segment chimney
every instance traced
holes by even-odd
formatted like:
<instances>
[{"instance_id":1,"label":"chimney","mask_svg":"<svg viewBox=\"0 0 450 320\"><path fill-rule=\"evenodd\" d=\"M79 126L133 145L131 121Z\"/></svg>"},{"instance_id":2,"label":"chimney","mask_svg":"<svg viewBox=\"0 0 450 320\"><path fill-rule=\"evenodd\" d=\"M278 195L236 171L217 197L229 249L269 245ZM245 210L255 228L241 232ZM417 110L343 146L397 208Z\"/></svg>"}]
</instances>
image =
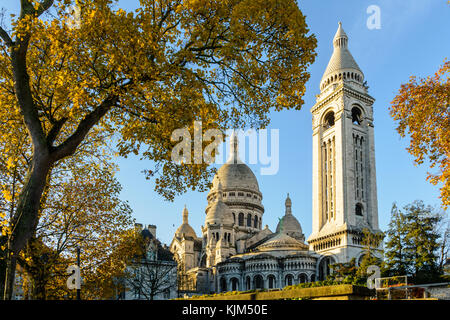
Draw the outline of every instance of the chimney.
<instances>
[{"instance_id":1,"label":"chimney","mask_svg":"<svg viewBox=\"0 0 450 320\"><path fill-rule=\"evenodd\" d=\"M156 227L157 229L156 225L148 225L148 227L147 227L151 234L153 235L154 239L156 239Z\"/></svg>"}]
</instances>

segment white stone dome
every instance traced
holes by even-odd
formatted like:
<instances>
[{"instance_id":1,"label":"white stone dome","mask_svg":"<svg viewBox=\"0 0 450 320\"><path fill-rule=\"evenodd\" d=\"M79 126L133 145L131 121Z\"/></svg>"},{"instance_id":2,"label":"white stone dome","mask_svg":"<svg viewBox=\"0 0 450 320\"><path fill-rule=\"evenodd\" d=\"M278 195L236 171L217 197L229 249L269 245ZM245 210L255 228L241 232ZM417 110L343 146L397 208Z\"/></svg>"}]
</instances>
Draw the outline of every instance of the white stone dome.
<instances>
[{"instance_id":1,"label":"white stone dome","mask_svg":"<svg viewBox=\"0 0 450 320\"><path fill-rule=\"evenodd\" d=\"M185 207L183 211L183 222L177 230L176 229L175 235L180 238L185 237L190 237L197 238L196 234L193 228L189 225L188 220L188 211L186 207Z\"/></svg>"},{"instance_id":2,"label":"white stone dome","mask_svg":"<svg viewBox=\"0 0 450 320\"><path fill-rule=\"evenodd\" d=\"M277 234L278 232L282 232L286 234L291 234L296 233L300 235L302 235L302 229L300 224L298 220L291 214L292 215L286 215L281 218L277 226L276 230Z\"/></svg>"},{"instance_id":3,"label":"white stone dome","mask_svg":"<svg viewBox=\"0 0 450 320\"><path fill-rule=\"evenodd\" d=\"M259 193L259 185L255 175L249 167L239 159L238 152L238 137L234 131L230 140L230 156L227 162L219 168L213 179L213 189L216 189L219 180L224 190L245 189Z\"/></svg>"},{"instance_id":4,"label":"white stone dome","mask_svg":"<svg viewBox=\"0 0 450 320\"><path fill-rule=\"evenodd\" d=\"M212 205L208 207L207 215L206 216L205 223L214 224L233 224L234 220L232 216L232 213L230 209L224 202L220 200L221 201L215 201Z\"/></svg>"},{"instance_id":5,"label":"white stone dome","mask_svg":"<svg viewBox=\"0 0 450 320\"><path fill-rule=\"evenodd\" d=\"M222 195L222 191L221 182L219 181L217 188L218 195L215 200L211 205L207 207L207 213L205 221L205 224L223 224L230 225L234 224L234 220L231 209L223 202Z\"/></svg>"},{"instance_id":6,"label":"white stone dome","mask_svg":"<svg viewBox=\"0 0 450 320\"><path fill-rule=\"evenodd\" d=\"M259 193L259 186L256 177L250 168L246 164L242 163L226 163L220 167L213 179L213 186L216 186L219 180L220 180L223 190L238 189L247 189Z\"/></svg>"},{"instance_id":7,"label":"white stone dome","mask_svg":"<svg viewBox=\"0 0 450 320\"><path fill-rule=\"evenodd\" d=\"M257 247L257 251L262 251L283 250L307 250L308 246L303 243L284 233L279 233L275 236Z\"/></svg>"},{"instance_id":8,"label":"white stone dome","mask_svg":"<svg viewBox=\"0 0 450 320\"><path fill-rule=\"evenodd\" d=\"M276 229L276 233L283 233L300 240L304 241L304 235L300 224L296 217L292 213L292 202L288 193L285 203L286 210L284 216L280 219Z\"/></svg>"}]
</instances>

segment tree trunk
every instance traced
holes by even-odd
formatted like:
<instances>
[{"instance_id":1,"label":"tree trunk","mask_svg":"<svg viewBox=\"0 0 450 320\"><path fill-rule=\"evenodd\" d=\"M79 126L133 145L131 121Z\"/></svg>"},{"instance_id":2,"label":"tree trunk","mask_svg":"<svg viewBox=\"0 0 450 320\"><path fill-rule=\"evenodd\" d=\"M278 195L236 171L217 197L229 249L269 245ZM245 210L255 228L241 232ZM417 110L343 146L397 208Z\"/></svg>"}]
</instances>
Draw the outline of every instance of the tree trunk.
<instances>
[{"instance_id":1,"label":"tree trunk","mask_svg":"<svg viewBox=\"0 0 450 320\"><path fill-rule=\"evenodd\" d=\"M20 195L16 211L11 221L12 232L8 240L8 256L6 270L4 297L5 300L10 300L13 294L15 273L16 269L17 257L20 252L25 246L28 241L34 234L38 221L38 216L41 198L47 181L47 177L50 171L51 166L51 162L48 156L35 152L35 157L33 161L23 189Z\"/></svg>"},{"instance_id":2,"label":"tree trunk","mask_svg":"<svg viewBox=\"0 0 450 320\"><path fill-rule=\"evenodd\" d=\"M31 280L33 281L33 288L32 299L35 300L46 300L46 286L47 282L46 280L39 277L39 276L35 276L36 279Z\"/></svg>"}]
</instances>

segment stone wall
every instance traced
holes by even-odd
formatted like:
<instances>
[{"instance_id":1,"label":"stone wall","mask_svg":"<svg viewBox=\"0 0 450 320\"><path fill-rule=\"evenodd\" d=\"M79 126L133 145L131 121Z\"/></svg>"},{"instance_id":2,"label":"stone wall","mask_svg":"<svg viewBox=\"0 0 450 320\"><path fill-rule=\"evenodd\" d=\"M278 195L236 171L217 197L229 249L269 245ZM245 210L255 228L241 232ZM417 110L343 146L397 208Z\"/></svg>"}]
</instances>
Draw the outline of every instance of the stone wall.
<instances>
[{"instance_id":1,"label":"stone wall","mask_svg":"<svg viewBox=\"0 0 450 320\"><path fill-rule=\"evenodd\" d=\"M432 287L426 288L426 290L425 294L427 298L434 298L446 300L450 300L450 287L448 286L444 286L442 287Z\"/></svg>"},{"instance_id":2,"label":"stone wall","mask_svg":"<svg viewBox=\"0 0 450 320\"><path fill-rule=\"evenodd\" d=\"M282 290L246 292L232 294L232 293L207 296L193 297L190 299L201 300L269 300L292 299L330 300L366 300L375 294L374 291L362 286L346 285L336 285L332 286L328 286L307 288L294 288Z\"/></svg>"}]
</instances>

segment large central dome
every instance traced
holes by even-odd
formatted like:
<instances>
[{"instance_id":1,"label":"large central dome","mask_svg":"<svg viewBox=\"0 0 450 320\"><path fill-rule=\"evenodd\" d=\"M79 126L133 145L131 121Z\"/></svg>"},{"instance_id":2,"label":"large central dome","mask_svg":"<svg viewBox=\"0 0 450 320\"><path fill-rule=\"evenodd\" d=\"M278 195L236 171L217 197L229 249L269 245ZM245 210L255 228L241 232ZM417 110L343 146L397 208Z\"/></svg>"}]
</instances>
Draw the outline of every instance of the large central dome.
<instances>
[{"instance_id":1,"label":"large central dome","mask_svg":"<svg viewBox=\"0 0 450 320\"><path fill-rule=\"evenodd\" d=\"M224 190L231 189L248 189L259 192L259 186L256 177L250 168L246 164L242 163L231 163L227 162L226 164L222 165L216 174L213 180L214 187L220 179L220 181Z\"/></svg>"},{"instance_id":2,"label":"large central dome","mask_svg":"<svg viewBox=\"0 0 450 320\"><path fill-rule=\"evenodd\" d=\"M219 215L215 213L213 218L213 212L216 212L216 201L219 195L223 200L223 204L229 207L235 226L238 226L241 230L246 232L251 229L254 231L261 230L262 224L262 216L264 208L261 202L262 196L256 176L250 168L238 158L238 137L234 131L230 140L230 156L227 162L219 168L212 181L212 187L207 195L208 205L205 211L208 217L208 222L212 223L213 219L217 224Z\"/></svg>"},{"instance_id":3,"label":"large central dome","mask_svg":"<svg viewBox=\"0 0 450 320\"><path fill-rule=\"evenodd\" d=\"M252 170L244 163L239 159L238 152L238 138L234 131L230 140L230 156L227 162L219 168L212 181L213 189L216 189L219 182L220 181L223 190L226 191L235 190L252 191L260 195L259 185L256 177Z\"/></svg>"}]
</instances>

